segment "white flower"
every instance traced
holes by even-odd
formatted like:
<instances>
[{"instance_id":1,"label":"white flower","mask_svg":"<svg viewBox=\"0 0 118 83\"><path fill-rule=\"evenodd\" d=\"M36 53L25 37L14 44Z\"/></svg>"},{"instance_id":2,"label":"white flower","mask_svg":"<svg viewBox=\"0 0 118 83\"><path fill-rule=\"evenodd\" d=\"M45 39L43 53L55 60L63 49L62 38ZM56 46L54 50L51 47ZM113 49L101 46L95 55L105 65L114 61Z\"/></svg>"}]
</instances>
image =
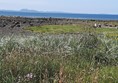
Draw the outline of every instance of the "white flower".
<instances>
[{"instance_id":1,"label":"white flower","mask_svg":"<svg viewBox=\"0 0 118 83\"><path fill-rule=\"evenodd\" d=\"M33 73L30 73L25 76L27 79L32 79L37 76L33 75Z\"/></svg>"}]
</instances>

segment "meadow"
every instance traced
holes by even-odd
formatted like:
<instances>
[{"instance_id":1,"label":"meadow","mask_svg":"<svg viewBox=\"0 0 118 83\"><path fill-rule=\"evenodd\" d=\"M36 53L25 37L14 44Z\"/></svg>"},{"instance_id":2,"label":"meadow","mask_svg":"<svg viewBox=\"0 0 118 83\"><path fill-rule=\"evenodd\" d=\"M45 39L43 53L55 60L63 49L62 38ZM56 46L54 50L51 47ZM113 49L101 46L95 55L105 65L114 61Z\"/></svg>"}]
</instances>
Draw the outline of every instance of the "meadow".
<instances>
[{"instance_id":1,"label":"meadow","mask_svg":"<svg viewBox=\"0 0 118 83\"><path fill-rule=\"evenodd\" d=\"M4 36L0 36L0 65L1 63L0 70L0 79L1 77L0 83L118 83L118 42L117 37L118 29L108 28L97 28L85 27L77 25L43 25L45 26L33 27L29 27L24 30L26 30L34 32L35 34L31 36L21 35ZM112 34L116 34L117 35L112 35Z\"/></svg>"},{"instance_id":2,"label":"meadow","mask_svg":"<svg viewBox=\"0 0 118 83\"><path fill-rule=\"evenodd\" d=\"M37 27L38 26L36 26L25 28L25 30L29 30L34 32L43 33L56 33L54 34L63 33L79 33L88 32L103 33L107 32L108 33L118 33L118 29L112 28L103 28L105 27L99 28L92 28L91 26L81 25L74 24L72 25L45 25Z\"/></svg>"}]
</instances>

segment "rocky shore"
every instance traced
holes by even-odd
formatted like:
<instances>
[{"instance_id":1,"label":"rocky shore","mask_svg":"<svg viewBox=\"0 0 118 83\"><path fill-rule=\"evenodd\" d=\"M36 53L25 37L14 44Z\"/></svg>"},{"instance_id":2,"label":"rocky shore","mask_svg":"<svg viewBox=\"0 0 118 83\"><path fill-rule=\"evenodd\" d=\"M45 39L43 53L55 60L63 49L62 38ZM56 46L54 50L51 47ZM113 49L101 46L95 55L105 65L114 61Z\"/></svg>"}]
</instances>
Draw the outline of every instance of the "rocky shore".
<instances>
[{"instance_id":1,"label":"rocky shore","mask_svg":"<svg viewBox=\"0 0 118 83\"><path fill-rule=\"evenodd\" d=\"M57 18L34 18L18 17L10 17L0 16L0 34L7 34L12 33L17 34L21 33L29 34L32 32L28 31L25 31L24 28L34 26L50 25L61 25L74 24L83 25L88 27L92 27L95 25L93 24L98 24L99 26L97 27L101 28L99 27L113 28L117 28L118 24L118 21L111 21L95 20L87 20L73 19Z\"/></svg>"}]
</instances>

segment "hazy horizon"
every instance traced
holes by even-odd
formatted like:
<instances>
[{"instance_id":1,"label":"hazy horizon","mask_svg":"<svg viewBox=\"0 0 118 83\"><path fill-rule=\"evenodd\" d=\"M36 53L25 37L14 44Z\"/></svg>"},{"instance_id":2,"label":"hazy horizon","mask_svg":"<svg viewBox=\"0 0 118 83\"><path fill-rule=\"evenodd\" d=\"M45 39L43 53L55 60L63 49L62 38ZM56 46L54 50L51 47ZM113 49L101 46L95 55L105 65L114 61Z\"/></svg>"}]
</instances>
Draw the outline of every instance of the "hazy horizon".
<instances>
[{"instance_id":1,"label":"hazy horizon","mask_svg":"<svg viewBox=\"0 0 118 83\"><path fill-rule=\"evenodd\" d=\"M83 1L77 0L71 0L67 1L59 0L37 0L33 1L35 0L29 0L31 1L27 0L23 1L23 0L18 1L14 0L9 0L11 1L5 0L0 0L0 10L13 10L17 11L23 9L34 10L38 11L51 12L58 12L71 13L75 13L90 14L118 14L118 10L117 12L118 7L117 2L118 4L118 0L103 0L105 1L99 0L81 0Z\"/></svg>"}]
</instances>

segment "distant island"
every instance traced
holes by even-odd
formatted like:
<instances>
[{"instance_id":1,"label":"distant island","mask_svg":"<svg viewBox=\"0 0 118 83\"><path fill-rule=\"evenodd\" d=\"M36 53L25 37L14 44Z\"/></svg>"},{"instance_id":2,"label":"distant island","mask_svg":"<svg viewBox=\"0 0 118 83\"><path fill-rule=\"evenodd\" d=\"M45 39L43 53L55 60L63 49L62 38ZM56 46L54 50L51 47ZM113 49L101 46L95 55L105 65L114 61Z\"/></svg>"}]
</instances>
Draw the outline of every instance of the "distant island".
<instances>
[{"instance_id":1,"label":"distant island","mask_svg":"<svg viewBox=\"0 0 118 83\"><path fill-rule=\"evenodd\" d=\"M55 11L41 11L30 9L26 9L14 10L6 10L0 9L0 12L20 12L33 13L66 13L68 12Z\"/></svg>"},{"instance_id":2,"label":"distant island","mask_svg":"<svg viewBox=\"0 0 118 83\"><path fill-rule=\"evenodd\" d=\"M94 20L118 20L118 15L103 14L88 14L74 13L61 12L53 11L40 11L28 9L23 9L19 10L0 10L0 16L14 16L29 17L35 17L42 18L40 17L47 18L51 17L54 18L64 18L79 19L87 19L91 20L89 19Z\"/></svg>"},{"instance_id":3,"label":"distant island","mask_svg":"<svg viewBox=\"0 0 118 83\"><path fill-rule=\"evenodd\" d=\"M20 12L29 12L34 13L38 13L40 11L35 10L25 9L21 9Z\"/></svg>"}]
</instances>

